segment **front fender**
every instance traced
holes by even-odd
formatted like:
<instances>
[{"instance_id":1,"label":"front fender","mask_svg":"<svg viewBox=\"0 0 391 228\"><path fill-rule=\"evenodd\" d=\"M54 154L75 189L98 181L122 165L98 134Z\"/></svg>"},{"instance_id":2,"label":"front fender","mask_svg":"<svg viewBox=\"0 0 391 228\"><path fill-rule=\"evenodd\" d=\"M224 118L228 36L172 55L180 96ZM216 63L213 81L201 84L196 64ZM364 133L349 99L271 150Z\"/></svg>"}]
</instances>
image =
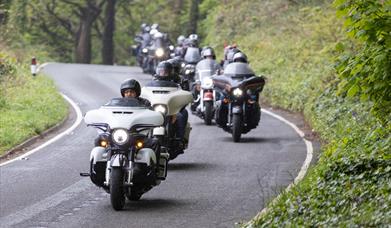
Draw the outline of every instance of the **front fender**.
<instances>
[{"instance_id":1,"label":"front fender","mask_svg":"<svg viewBox=\"0 0 391 228\"><path fill-rule=\"evenodd\" d=\"M124 167L126 163L127 160L125 155L121 154L115 154L111 156L110 163L110 167Z\"/></svg>"},{"instance_id":2,"label":"front fender","mask_svg":"<svg viewBox=\"0 0 391 228\"><path fill-rule=\"evenodd\" d=\"M151 161L155 164L157 164L157 161L155 153L151 148L143 148L138 151L135 158L135 163L144 163L148 165L146 166L150 166L151 165Z\"/></svg>"},{"instance_id":3,"label":"front fender","mask_svg":"<svg viewBox=\"0 0 391 228\"><path fill-rule=\"evenodd\" d=\"M235 114L241 114L243 111L241 106L233 106L232 109L232 113Z\"/></svg>"},{"instance_id":4,"label":"front fender","mask_svg":"<svg viewBox=\"0 0 391 228\"><path fill-rule=\"evenodd\" d=\"M105 162L107 157L106 158L107 154L106 149L103 147L98 146L93 148L90 154L90 161L93 160L93 164L96 164L96 162Z\"/></svg>"}]
</instances>

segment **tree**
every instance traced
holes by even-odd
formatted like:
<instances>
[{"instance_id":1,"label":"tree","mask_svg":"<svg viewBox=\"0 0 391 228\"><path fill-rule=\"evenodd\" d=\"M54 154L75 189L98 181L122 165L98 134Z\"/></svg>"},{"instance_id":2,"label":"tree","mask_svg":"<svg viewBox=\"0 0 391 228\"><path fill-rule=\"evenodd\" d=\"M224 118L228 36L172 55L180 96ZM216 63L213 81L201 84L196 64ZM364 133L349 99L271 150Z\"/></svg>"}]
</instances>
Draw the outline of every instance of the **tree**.
<instances>
[{"instance_id":1,"label":"tree","mask_svg":"<svg viewBox=\"0 0 391 228\"><path fill-rule=\"evenodd\" d=\"M114 46L113 37L115 29L115 10L116 0L107 0L107 6L106 4L104 31L102 39L102 63L104 64L111 65L113 64L114 56Z\"/></svg>"},{"instance_id":2,"label":"tree","mask_svg":"<svg viewBox=\"0 0 391 228\"><path fill-rule=\"evenodd\" d=\"M347 52L342 55L337 66L337 70L341 79L340 88L340 93L346 92L349 97L358 96L363 100L371 100L374 104L372 111L382 120L390 121L391 109L391 32L391 0L382 1L376 0L337 0L333 3L337 6L339 15L345 17L345 25L348 30L348 34L352 37L352 43L354 47L353 52L349 53ZM342 43L338 47L342 49Z\"/></svg>"},{"instance_id":3,"label":"tree","mask_svg":"<svg viewBox=\"0 0 391 228\"><path fill-rule=\"evenodd\" d=\"M197 33L197 24L199 17L199 0L191 0L191 4L189 16L189 21L188 32L189 34L193 34Z\"/></svg>"}]
</instances>

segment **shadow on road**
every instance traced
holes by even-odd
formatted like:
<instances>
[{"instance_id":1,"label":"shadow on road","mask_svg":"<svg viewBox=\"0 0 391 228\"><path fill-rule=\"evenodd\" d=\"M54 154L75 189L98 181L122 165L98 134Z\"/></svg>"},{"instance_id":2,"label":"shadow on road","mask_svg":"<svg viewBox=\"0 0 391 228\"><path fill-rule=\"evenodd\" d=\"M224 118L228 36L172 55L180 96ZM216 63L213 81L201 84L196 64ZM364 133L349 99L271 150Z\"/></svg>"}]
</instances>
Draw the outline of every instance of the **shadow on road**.
<instances>
[{"instance_id":1,"label":"shadow on road","mask_svg":"<svg viewBox=\"0 0 391 228\"><path fill-rule=\"evenodd\" d=\"M199 163L169 163L168 166L168 170L171 171L179 170L196 171L200 170L204 171L208 169L212 169L214 165L213 164Z\"/></svg>"},{"instance_id":2,"label":"shadow on road","mask_svg":"<svg viewBox=\"0 0 391 228\"><path fill-rule=\"evenodd\" d=\"M158 210L162 210L162 209L166 210L170 208L175 208L183 206L185 203L182 201L166 199L153 199L143 198L144 196L138 201L132 201L126 200L125 206L123 210L123 211L136 212L151 211Z\"/></svg>"}]
</instances>

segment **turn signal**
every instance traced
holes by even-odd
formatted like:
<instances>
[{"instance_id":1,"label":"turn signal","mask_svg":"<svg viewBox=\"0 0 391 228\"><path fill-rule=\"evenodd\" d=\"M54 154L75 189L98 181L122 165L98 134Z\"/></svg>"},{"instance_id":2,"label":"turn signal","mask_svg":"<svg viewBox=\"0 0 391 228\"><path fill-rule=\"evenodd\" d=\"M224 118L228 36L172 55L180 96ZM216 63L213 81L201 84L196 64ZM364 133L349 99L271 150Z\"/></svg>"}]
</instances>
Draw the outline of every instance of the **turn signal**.
<instances>
[{"instance_id":1,"label":"turn signal","mask_svg":"<svg viewBox=\"0 0 391 228\"><path fill-rule=\"evenodd\" d=\"M136 149L140 149L143 148L144 144L143 141L136 141L136 142L135 146L136 144Z\"/></svg>"},{"instance_id":2,"label":"turn signal","mask_svg":"<svg viewBox=\"0 0 391 228\"><path fill-rule=\"evenodd\" d=\"M100 142L100 146L103 147L107 147L108 146L108 142L105 140L101 140Z\"/></svg>"}]
</instances>

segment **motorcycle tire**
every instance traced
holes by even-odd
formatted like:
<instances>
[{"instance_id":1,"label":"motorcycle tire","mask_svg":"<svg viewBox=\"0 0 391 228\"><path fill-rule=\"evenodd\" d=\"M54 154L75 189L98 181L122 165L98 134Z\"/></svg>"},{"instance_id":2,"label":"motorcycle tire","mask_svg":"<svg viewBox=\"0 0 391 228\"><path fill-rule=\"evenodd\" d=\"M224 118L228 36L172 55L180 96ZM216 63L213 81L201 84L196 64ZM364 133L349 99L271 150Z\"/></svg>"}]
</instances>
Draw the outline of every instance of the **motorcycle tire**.
<instances>
[{"instance_id":1,"label":"motorcycle tire","mask_svg":"<svg viewBox=\"0 0 391 228\"><path fill-rule=\"evenodd\" d=\"M242 128L242 123L241 116L236 114L237 115L233 115L233 118L232 123L233 121L232 129L232 133L233 141L235 142L239 142L241 138Z\"/></svg>"},{"instance_id":2,"label":"motorcycle tire","mask_svg":"<svg viewBox=\"0 0 391 228\"><path fill-rule=\"evenodd\" d=\"M110 198L113 209L117 211L122 210L125 204L125 194L123 185L124 175L124 174L121 168L112 168L110 175Z\"/></svg>"},{"instance_id":3,"label":"motorcycle tire","mask_svg":"<svg viewBox=\"0 0 391 228\"><path fill-rule=\"evenodd\" d=\"M213 112L213 103L211 102L205 102L205 110L204 121L206 125L210 125L212 124Z\"/></svg>"}]
</instances>

